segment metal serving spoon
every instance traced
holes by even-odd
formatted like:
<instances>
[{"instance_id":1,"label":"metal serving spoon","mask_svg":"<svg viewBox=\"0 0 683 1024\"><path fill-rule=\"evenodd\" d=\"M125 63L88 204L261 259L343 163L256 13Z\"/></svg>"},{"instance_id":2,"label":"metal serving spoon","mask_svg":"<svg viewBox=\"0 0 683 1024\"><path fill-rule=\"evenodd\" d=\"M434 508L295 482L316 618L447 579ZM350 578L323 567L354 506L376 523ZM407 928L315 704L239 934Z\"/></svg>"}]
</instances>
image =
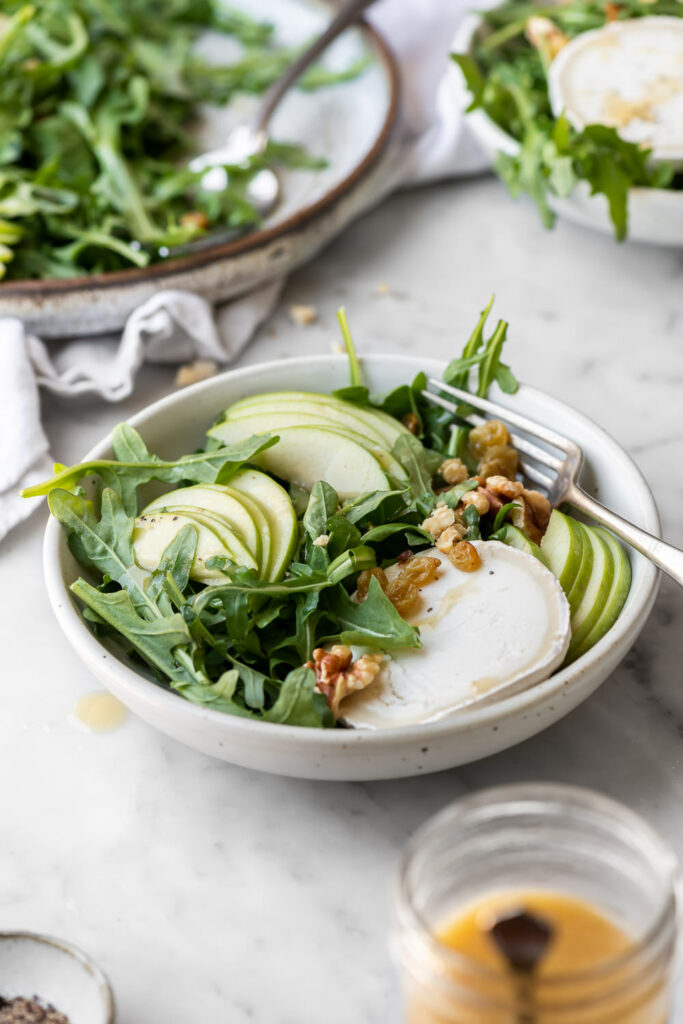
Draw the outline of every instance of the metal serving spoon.
<instances>
[{"instance_id":1,"label":"metal serving spoon","mask_svg":"<svg viewBox=\"0 0 683 1024\"><path fill-rule=\"evenodd\" d=\"M268 142L268 125L276 109L287 92L303 73L347 27L355 21L376 0L347 0L325 30L268 90L252 120L233 129L223 145L218 148L195 157L189 164L189 169L194 172L206 171L201 182L204 189L217 192L225 190L228 185L228 174L223 165L239 164L251 157L265 152ZM271 168L264 168L255 174L247 186L246 199L255 209L260 217L264 217L274 209L280 197L281 185L277 174ZM159 256L172 257L194 253L216 245L226 243L245 233L250 224L220 232L215 232L181 245L159 249Z\"/></svg>"}]
</instances>

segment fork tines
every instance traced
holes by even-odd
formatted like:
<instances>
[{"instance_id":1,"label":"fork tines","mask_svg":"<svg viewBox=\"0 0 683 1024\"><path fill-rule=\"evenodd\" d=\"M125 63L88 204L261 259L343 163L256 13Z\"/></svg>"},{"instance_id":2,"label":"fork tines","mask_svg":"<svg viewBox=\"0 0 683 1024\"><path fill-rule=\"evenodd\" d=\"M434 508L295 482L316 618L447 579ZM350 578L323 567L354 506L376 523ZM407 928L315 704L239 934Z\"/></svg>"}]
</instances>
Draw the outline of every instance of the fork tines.
<instances>
[{"instance_id":1,"label":"fork tines","mask_svg":"<svg viewBox=\"0 0 683 1024\"><path fill-rule=\"evenodd\" d=\"M421 393L428 401L443 408L474 426L485 421L485 417L469 413L465 418L458 411L459 405L466 405L490 416L513 425L559 450L567 457L574 446L572 442L548 428L499 404L447 384L431 377L427 382L431 387L460 400L457 404L432 391L425 390ZM516 449L530 459L558 473L565 463L565 459L559 459L550 452L515 433L511 433L511 439ZM520 468L527 478L547 489L553 485L553 478L542 472L526 461L520 461Z\"/></svg>"}]
</instances>

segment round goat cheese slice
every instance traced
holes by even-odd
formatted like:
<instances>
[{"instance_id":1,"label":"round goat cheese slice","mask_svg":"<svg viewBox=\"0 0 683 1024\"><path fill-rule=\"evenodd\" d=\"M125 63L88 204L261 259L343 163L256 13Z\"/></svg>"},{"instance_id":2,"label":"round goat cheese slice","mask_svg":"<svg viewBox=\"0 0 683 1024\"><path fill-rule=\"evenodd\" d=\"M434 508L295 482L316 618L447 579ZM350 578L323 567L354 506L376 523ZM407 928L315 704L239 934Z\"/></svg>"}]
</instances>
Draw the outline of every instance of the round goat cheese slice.
<instances>
[{"instance_id":1,"label":"round goat cheese slice","mask_svg":"<svg viewBox=\"0 0 683 1024\"><path fill-rule=\"evenodd\" d=\"M422 648L387 653L375 680L365 689L352 694L341 703L340 716L352 727L376 729L409 725L437 720L475 703L492 700L518 692L549 677L563 661L570 641L570 614L568 602L556 578L536 557L496 541L473 542L482 560L481 567L469 574L458 569L436 547L420 554L440 559L438 579L422 587L419 604L405 618L420 629Z\"/></svg>"},{"instance_id":2,"label":"round goat cheese slice","mask_svg":"<svg viewBox=\"0 0 683 1024\"><path fill-rule=\"evenodd\" d=\"M548 80L551 105L556 117L564 111L572 125L579 130L596 123L614 127L624 140L652 148L654 160L683 161L683 17L649 16L610 23L599 29L580 34L563 47L550 66Z\"/></svg>"}]
</instances>

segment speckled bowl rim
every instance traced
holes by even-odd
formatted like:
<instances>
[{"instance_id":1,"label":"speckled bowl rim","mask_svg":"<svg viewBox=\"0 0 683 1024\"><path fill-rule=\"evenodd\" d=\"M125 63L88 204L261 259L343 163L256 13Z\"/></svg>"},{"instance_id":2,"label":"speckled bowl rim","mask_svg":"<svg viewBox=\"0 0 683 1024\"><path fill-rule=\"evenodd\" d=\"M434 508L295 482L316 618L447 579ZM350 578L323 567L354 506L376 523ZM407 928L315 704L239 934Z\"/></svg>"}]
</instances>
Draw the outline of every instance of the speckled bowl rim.
<instances>
[{"instance_id":1,"label":"speckled bowl rim","mask_svg":"<svg viewBox=\"0 0 683 1024\"><path fill-rule=\"evenodd\" d=\"M627 605L609 632L583 656L542 683L495 703L435 722L376 730L329 729L323 730L245 719L196 705L152 682L110 654L91 632L77 609L60 567L60 546L66 543L59 521L51 518L46 527L43 550L45 579L49 599L64 634L88 667L96 666L99 676L117 680L117 687L133 691L137 700L153 709L161 707L174 717L182 716L200 723L207 720L221 723L227 734L235 730L243 734L265 737L264 729L282 742L289 740L303 747L318 747L322 735L327 746L348 750L350 758L359 744L377 747L392 746L398 738L407 742L446 735L453 736L524 714L561 693L603 661L608 661L613 648L625 644L624 655L644 626L655 599L659 584L658 569L643 558L643 576L636 590L632 588ZM200 402L203 393L218 387L224 382L246 380L254 376L265 376L281 367L328 366L343 356L323 355L268 361L229 371L164 397L141 410L127 422L142 429L147 418L165 412L172 416L175 403L194 397ZM521 384L517 395L535 395L559 408L565 409L621 452L630 463L640 486L639 499L645 507L645 528L659 536L661 528L657 506L645 478L628 454L611 436L588 417L540 389ZM431 373L441 375L447 361L431 359L419 360L414 356L367 353L359 362L406 365L406 379L415 373L416 363ZM105 457L110 450L108 434L84 456L84 460Z\"/></svg>"},{"instance_id":2,"label":"speckled bowl rim","mask_svg":"<svg viewBox=\"0 0 683 1024\"><path fill-rule=\"evenodd\" d=\"M293 232L319 217L348 193L368 174L384 151L391 137L398 118L401 94L400 73L395 55L380 33L363 18L354 23L365 35L387 77L390 94L384 121L373 144L362 159L345 178L315 202L300 209L273 227L252 232L232 242L210 247L201 252L144 267L69 278L27 279L0 283L0 299L23 298L34 299L38 304L44 297L70 294L88 289L102 291L110 287L129 285L151 280L156 281L162 288L165 278L182 273L201 269L216 261L245 253L264 246Z\"/></svg>"},{"instance_id":3,"label":"speckled bowl rim","mask_svg":"<svg viewBox=\"0 0 683 1024\"><path fill-rule=\"evenodd\" d=\"M105 1013L105 1024L114 1024L115 1018L115 1005L113 991L107 977L96 961L79 947L66 940L47 934L29 931L17 930L0 930L0 944L5 940L23 940L53 947L70 956L81 964L85 970L94 980L100 995Z\"/></svg>"}]
</instances>

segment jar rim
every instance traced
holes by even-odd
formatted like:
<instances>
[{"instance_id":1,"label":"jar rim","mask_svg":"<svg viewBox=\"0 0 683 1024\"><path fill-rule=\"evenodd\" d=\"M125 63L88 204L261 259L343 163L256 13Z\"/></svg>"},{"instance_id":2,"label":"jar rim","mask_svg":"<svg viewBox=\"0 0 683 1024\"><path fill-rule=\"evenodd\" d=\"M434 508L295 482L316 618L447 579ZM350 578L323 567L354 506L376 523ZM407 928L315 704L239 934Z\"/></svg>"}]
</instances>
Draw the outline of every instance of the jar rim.
<instances>
[{"instance_id":1,"label":"jar rim","mask_svg":"<svg viewBox=\"0 0 683 1024\"><path fill-rule=\"evenodd\" d=\"M460 797L421 825L406 846L400 859L396 891L396 901L399 923L411 927L424 947L442 961L483 980L500 980L506 972L488 967L440 942L412 901L409 889L409 869L415 855L425 841L458 819L481 807L518 803L550 804L571 803L574 807L602 811L608 816L617 817L633 834L645 840L657 854L663 875L669 880L668 892L650 925L624 952L607 958L590 968L546 975L538 983L541 990L551 992L555 988L603 979L626 970L654 945L658 937L664 933L668 921L675 923L677 910L676 887L678 864L673 850L644 819L621 803L589 789L558 783L519 783L493 787Z\"/></svg>"}]
</instances>

